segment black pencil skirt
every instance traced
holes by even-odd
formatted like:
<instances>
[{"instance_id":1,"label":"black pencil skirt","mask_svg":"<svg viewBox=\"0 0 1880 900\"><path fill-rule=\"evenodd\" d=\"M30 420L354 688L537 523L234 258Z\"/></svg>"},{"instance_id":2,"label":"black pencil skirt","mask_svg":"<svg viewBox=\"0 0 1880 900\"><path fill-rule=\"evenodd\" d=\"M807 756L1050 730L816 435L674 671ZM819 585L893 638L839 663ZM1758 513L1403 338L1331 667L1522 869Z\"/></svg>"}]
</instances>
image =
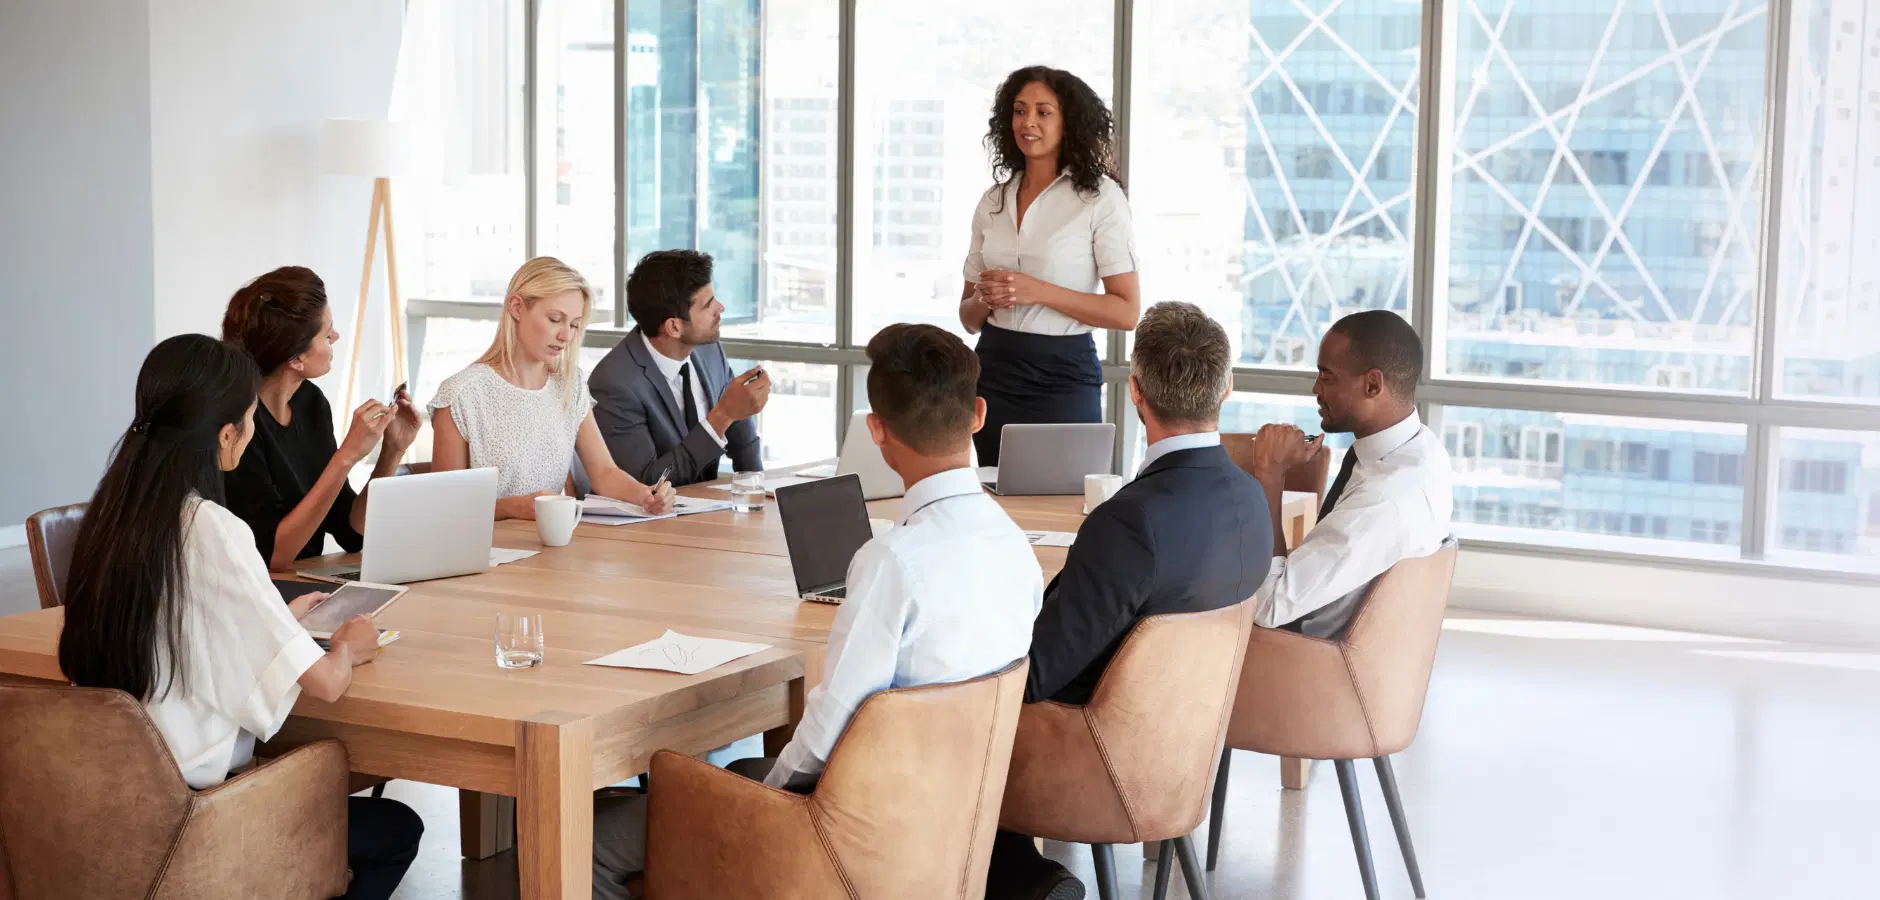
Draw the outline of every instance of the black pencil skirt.
<instances>
[{"instance_id":1,"label":"black pencil skirt","mask_svg":"<svg viewBox=\"0 0 1880 900\"><path fill-rule=\"evenodd\" d=\"M986 424L974 438L980 466L998 466L1001 431L1006 424L1057 424L1098 423L1102 421L1102 373L1093 335L1041 335L1014 331L987 324L980 334L976 350L981 367L977 394L987 402Z\"/></svg>"}]
</instances>

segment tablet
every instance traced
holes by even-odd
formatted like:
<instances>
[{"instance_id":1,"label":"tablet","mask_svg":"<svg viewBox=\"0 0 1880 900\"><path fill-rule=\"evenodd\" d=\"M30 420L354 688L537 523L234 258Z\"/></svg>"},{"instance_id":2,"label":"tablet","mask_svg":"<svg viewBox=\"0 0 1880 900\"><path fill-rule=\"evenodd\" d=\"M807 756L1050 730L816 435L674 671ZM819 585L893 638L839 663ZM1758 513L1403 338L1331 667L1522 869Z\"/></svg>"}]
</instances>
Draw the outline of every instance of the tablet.
<instances>
[{"instance_id":1,"label":"tablet","mask_svg":"<svg viewBox=\"0 0 1880 900\"><path fill-rule=\"evenodd\" d=\"M333 631L355 616L373 617L403 595L407 589L400 586L352 582L339 587L323 602L300 621L310 634L316 638L330 638Z\"/></svg>"}]
</instances>

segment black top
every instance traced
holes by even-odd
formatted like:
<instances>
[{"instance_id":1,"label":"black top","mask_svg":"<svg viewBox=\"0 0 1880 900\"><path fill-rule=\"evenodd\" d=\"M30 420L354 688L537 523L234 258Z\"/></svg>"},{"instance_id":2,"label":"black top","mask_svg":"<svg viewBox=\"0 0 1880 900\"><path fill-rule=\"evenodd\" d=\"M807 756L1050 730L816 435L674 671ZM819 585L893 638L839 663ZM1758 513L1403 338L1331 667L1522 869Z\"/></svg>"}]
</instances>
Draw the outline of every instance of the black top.
<instances>
[{"instance_id":1,"label":"black top","mask_svg":"<svg viewBox=\"0 0 1880 900\"><path fill-rule=\"evenodd\" d=\"M1112 656L1137 621L1151 615L1200 612L1227 607L1253 597L1270 569L1273 540L1265 493L1257 481L1233 464L1226 451L1218 446L1176 451L1160 458L1086 518L1068 555L1065 566L1047 588L1034 630L1025 702L1054 701L1080 705L1088 702Z\"/></svg>"},{"instance_id":2,"label":"black top","mask_svg":"<svg viewBox=\"0 0 1880 900\"><path fill-rule=\"evenodd\" d=\"M284 426L277 422L265 405L257 404L254 419L255 432L237 468L223 476L228 507L253 529L257 548L265 560L272 560L278 524L299 504L319 478L337 451L331 409L322 391L310 381L302 384L289 401L291 423ZM363 545L362 535L351 527L349 519L356 494L349 484L343 484L333 504L305 546L296 554L297 559L324 554L325 537L330 534L346 552L359 552Z\"/></svg>"}]
</instances>

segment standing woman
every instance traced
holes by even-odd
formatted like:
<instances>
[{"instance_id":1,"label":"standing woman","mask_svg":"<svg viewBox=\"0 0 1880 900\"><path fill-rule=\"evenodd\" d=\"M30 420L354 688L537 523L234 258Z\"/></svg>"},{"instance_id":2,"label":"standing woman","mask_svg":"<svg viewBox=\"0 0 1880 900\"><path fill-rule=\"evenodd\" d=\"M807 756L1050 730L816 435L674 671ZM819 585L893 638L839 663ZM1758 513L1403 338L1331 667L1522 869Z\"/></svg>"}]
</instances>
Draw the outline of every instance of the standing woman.
<instances>
[{"instance_id":1,"label":"standing woman","mask_svg":"<svg viewBox=\"0 0 1880 900\"><path fill-rule=\"evenodd\" d=\"M430 406L434 434L433 471L488 467L500 470L496 519L534 519L534 498L563 491L577 454L596 494L637 504L656 515L671 510L676 493L667 481L648 487L619 468L604 442L592 412L594 401L577 362L583 329L592 304L592 288L577 271L551 256L526 261L509 282L498 332L489 350L474 364L444 380Z\"/></svg>"},{"instance_id":2,"label":"standing woman","mask_svg":"<svg viewBox=\"0 0 1880 900\"><path fill-rule=\"evenodd\" d=\"M329 534L345 552L360 552L367 504L366 495L355 493L347 477L377 444L381 447L372 478L392 476L422 424L409 395L400 389L388 405L371 399L354 412L343 443L335 441L331 406L313 380L331 372L338 335L321 279L309 269L291 265L266 273L233 294L223 321L223 338L246 349L263 374L253 440L239 466L225 477L229 506L255 533L256 546L272 570L285 571L299 558L322 555Z\"/></svg>"},{"instance_id":3,"label":"standing woman","mask_svg":"<svg viewBox=\"0 0 1880 900\"><path fill-rule=\"evenodd\" d=\"M325 595L311 595L284 605L245 523L223 506L223 474L235 468L252 436L259 372L243 350L202 334L167 338L149 353L137 377L135 414L91 500L76 539L58 652L61 671L78 686L119 689L140 700L191 789L211 788L252 763L255 743L275 736L303 692L331 704L351 685L353 668L376 659L378 634L369 620L359 616L341 625L324 652L297 620ZM348 798L348 855L352 878L346 898L389 898L417 853L423 823L413 811L392 799ZM239 854L238 842L224 852Z\"/></svg>"},{"instance_id":4,"label":"standing woman","mask_svg":"<svg viewBox=\"0 0 1880 900\"><path fill-rule=\"evenodd\" d=\"M1000 431L1005 424L1101 422L1102 373L1092 332L1098 328L1132 331L1140 315L1140 294L1129 208L1117 175L1113 116L1086 82L1063 70L1034 65L1011 73L998 91L985 140L992 155L995 181L975 210L959 317L968 332L981 334L977 346L981 367L978 395L987 401L986 422L974 438L981 465L998 465Z\"/></svg>"}]
</instances>

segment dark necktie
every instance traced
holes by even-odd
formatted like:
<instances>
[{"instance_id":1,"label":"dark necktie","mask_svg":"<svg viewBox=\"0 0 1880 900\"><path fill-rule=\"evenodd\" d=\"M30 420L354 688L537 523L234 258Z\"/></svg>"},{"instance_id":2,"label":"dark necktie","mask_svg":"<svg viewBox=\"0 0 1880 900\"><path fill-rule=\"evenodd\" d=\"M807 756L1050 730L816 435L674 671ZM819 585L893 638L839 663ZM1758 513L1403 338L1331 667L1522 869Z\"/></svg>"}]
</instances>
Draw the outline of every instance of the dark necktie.
<instances>
[{"instance_id":1,"label":"dark necktie","mask_svg":"<svg viewBox=\"0 0 1880 900\"><path fill-rule=\"evenodd\" d=\"M1321 504L1318 518L1323 519L1330 513L1346 488L1351 478L1357 462L1355 447L1346 450L1339 472Z\"/></svg>"},{"instance_id":2,"label":"dark necktie","mask_svg":"<svg viewBox=\"0 0 1880 900\"><path fill-rule=\"evenodd\" d=\"M700 420L692 386L690 366L688 362L681 366L680 372L681 378L681 393L685 428L688 434L697 427Z\"/></svg>"}]
</instances>

